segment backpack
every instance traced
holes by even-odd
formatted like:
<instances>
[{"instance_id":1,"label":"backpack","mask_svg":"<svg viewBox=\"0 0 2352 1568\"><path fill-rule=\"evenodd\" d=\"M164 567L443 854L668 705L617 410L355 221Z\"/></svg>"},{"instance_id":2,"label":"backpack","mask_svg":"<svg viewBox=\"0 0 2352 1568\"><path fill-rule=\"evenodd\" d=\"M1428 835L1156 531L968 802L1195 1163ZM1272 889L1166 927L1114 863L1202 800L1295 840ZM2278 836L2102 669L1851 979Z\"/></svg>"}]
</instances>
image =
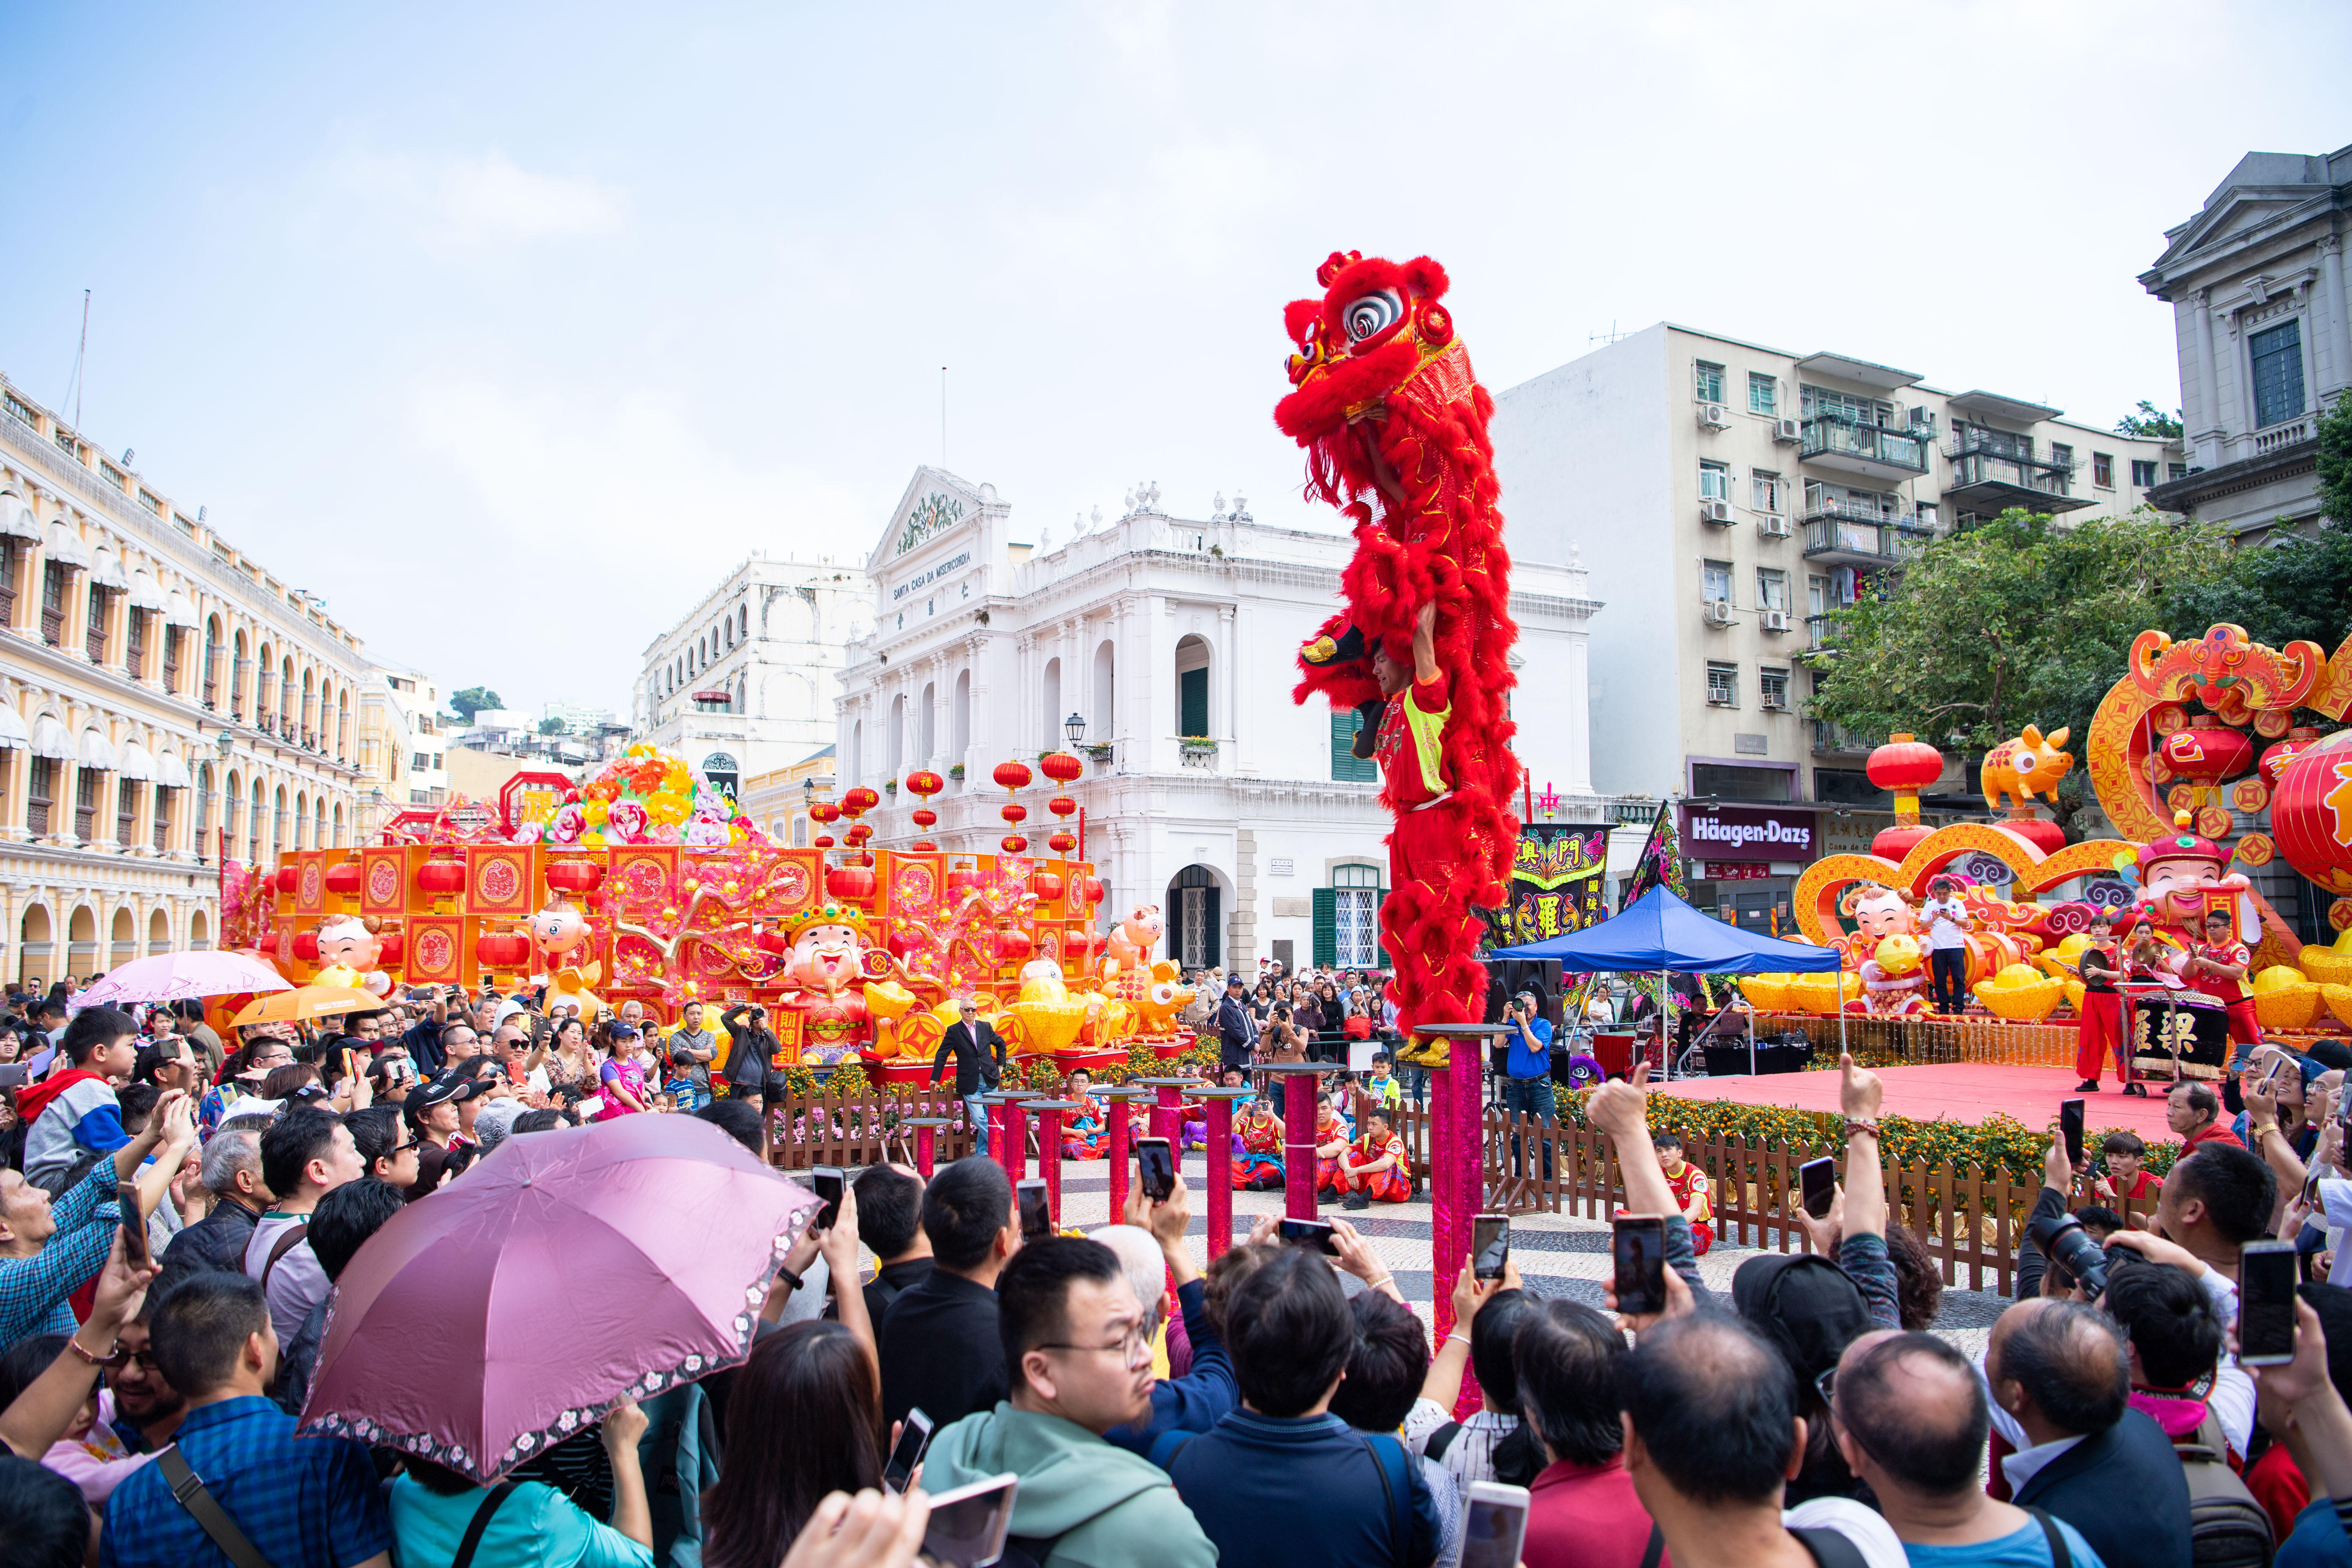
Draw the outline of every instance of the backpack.
<instances>
[{"instance_id":1,"label":"backpack","mask_svg":"<svg viewBox=\"0 0 2352 1568\"><path fill-rule=\"evenodd\" d=\"M2269 1568L2276 1545L2268 1515L2227 1461L2227 1445L2218 1419L2210 1410L2190 1440L2174 1444L2189 1492L2192 1558L2198 1568Z\"/></svg>"}]
</instances>

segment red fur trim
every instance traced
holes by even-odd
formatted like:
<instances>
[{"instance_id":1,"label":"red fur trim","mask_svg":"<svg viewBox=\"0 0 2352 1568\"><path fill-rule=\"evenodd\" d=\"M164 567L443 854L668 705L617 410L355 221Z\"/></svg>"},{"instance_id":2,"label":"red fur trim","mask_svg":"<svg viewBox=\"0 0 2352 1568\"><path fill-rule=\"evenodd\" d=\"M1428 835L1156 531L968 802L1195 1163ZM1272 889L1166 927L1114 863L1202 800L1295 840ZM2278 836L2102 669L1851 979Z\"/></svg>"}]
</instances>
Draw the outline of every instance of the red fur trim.
<instances>
[{"instance_id":1,"label":"red fur trim","mask_svg":"<svg viewBox=\"0 0 2352 1568\"><path fill-rule=\"evenodd\" d=\"M1278 427L1303 445L1344 428L1346 409L1388 394L1410 374L1417 363L1418 353L1410 342L1393 338L1369 355L1343 360L1330 371L1281 400L1275 412Z\"/></svg>"},{"instance_id":2,"label":"red fur trim","mask_svg":"<svg viewBox=\"0 0 2352 1568\"><path fill-rule=\"evenodd\" d=\"M1307 330L1320 315L1324 303L1319 300L1303 299L1289 302L1285 308L1285 331L1290 341L1303 348L1306 344Z\"/></svg>"}]
</instances>

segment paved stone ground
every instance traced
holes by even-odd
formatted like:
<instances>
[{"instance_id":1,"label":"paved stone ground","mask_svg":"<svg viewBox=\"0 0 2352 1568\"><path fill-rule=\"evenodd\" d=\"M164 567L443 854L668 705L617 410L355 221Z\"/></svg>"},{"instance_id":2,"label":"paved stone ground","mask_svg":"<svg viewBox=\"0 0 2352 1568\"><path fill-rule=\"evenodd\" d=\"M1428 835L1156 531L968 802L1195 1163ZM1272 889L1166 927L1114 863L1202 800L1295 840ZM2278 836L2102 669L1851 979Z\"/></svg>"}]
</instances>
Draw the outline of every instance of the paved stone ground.
<instances>
[{"instance_id":1,"label":"paved stone ground","mask_svg":"<svg viewBox=\"0 0 2352 1568\"><path fill-rule=\"evenodd\" d=\"M1611 1278L1610 1228L1607 1223L1565 1214L1537 1213L1513 1217L1512 1254L1527 1288L1537 1294L1575 1300L1601 1308L1602 1285ZM1327 1204L1324 1215L1351 1220L1393 1272L1401 1291L1426 1321L1432 1313L1431 1205L1425 1196L1402 1205L1375 1204L1370 1210L1349 1212ZM1996 1295L1947 1288L1935 1330L1970 1355L1981 1349L1990 1325L2007 1303ZM1088 1227L1107 1222L1108 1181L1106 1165L1098 1162L1066 1162L1063 1168L1064 1225ZM1718 1244L1698 1262L1703 1280L1727 1299L1733 1272L1759 1249ZM1204 1184L1208 1173L1202 1153L1187 1154L1182 1169L1192 1197L1196 1258L1205 1256ZM1283 1213L1282 1193L1234 1193L1235 1237L1241 1238L1256 1215Z\"/></svg>"}]
</instances>

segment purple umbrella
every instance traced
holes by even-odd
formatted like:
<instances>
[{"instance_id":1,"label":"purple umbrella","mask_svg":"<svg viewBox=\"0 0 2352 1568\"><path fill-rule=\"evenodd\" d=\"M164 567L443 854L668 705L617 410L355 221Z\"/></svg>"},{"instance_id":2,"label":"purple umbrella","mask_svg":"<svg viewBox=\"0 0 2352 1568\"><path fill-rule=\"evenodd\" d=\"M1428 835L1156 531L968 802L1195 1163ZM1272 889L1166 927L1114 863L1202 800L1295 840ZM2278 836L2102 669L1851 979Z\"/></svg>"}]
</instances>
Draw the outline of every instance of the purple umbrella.
<instances>
[{"instance_id":1,"label":"purple umbrella","mask_svg":"<svg viewBox=\"0 0 2352 1568\"><path fill-rule=\"evenodd\" d=\"M717 1127L689 1116L642 1114L581 1128L509 1137L459 1180L404 1209L370 1239L341 1274L303 1417L303 1430L344 1436L423 1456L487 1485L523 1460L589 1426L623 1397L640 1399L746 1359L771 1279L818 1202L811 1192L774 1173Z\"/></svg>"}]
</instances>

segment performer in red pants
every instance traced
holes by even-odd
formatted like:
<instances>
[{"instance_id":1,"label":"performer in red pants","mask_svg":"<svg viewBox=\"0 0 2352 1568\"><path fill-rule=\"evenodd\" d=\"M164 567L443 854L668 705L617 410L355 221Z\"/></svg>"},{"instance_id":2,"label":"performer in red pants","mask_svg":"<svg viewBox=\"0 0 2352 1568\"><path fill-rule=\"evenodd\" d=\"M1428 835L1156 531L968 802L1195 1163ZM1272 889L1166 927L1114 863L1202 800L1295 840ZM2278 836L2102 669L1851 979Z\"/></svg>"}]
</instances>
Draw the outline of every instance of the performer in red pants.
<instances>
[{"instance_id":1,"label":"performer in red pants","mask_svg":"<svg viewBox=\"0 0 2352 1568\"><path fill-rule=\"evenodd\" d=\"M2232 1071L2250 1060L2254 1047L2263 1042L2252 996L2243 984L2251 970L2252 955L2246 945L2237 940L2234 917L2229 909L2217 907L2207 910L2204 919L2204 942L2194 947L2183 969L2184 979L2224 1004L2232 1051Z\"/></svg>"},{"instance_id":2,"label":"performer in red pants","mask_svg":"<svg viewBox=\"0 0 2352 1568\"><path fill-rule=\"evenodd\" d=\"M2124 1092L2145 1097L2146 1088L2135 1081L2131 1062L2131 1048L2126 1035L2124 998L2116 987L2123 968L2116 937L2111 936L2105 945L2095 944L2082 952L2076 972L2085 984L2078 1030L2076 1069L2082 1080L2077 1092L2097 1092L2104 1060L2112 1049Z\"/></svg>"}]
</instances>

